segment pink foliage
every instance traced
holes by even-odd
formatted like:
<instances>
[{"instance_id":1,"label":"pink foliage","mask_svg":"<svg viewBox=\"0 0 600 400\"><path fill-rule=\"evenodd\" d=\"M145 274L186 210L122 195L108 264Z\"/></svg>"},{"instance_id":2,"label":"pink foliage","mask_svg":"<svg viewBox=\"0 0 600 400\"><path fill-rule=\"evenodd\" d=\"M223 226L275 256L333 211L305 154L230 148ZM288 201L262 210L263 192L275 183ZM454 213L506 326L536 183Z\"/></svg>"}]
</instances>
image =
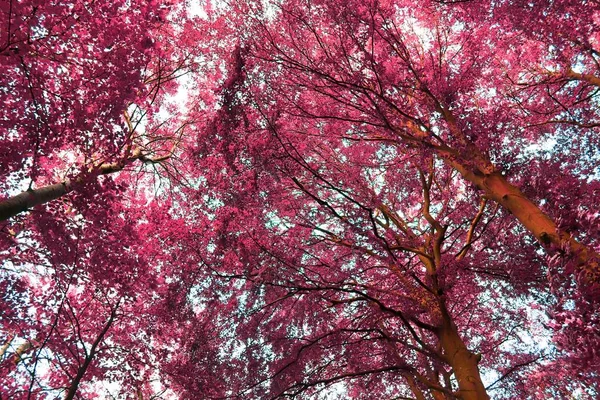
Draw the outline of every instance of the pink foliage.
<instances>
[{"instance_id":1,"label":"pink foliage","mask_svg":"<svg viewBox=\"0 0 600 400\"><path fill-rule=\"evenodd\" d=\"M0 99L0 216L0 349L0 397L14 398L185 398L399 398L434 399L595 398L599 396L600 253L598 207L600 45L598 4L584 1L426 1L314 0L204 2L202 16L192 16L191 1L6 1L0 13Z\"/></svg>"}]
</instances>

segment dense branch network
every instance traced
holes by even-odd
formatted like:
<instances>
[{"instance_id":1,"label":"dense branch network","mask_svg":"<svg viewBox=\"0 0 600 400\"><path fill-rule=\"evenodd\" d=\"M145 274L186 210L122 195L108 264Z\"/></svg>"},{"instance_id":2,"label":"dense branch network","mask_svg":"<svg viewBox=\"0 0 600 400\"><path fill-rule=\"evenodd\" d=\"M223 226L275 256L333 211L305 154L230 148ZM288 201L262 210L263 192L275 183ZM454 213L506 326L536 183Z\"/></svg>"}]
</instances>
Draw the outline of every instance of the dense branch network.
<instances>
[{"instance_id":1,"label":"dense branch network","mask_svg":"<svg viewBox=\"0 0 600 400\"><path fill-rule=\"evenodd\" d=\"M185 1L10 1L0 10L0 99L0 258L0 397L27 399L100 397L148 399L386 398L428 400L599 397L600 340L598 211L600 55L599 4L585 1L423 1L351 0L209 1L200 6Z\"/></svg>"}]
</instances>

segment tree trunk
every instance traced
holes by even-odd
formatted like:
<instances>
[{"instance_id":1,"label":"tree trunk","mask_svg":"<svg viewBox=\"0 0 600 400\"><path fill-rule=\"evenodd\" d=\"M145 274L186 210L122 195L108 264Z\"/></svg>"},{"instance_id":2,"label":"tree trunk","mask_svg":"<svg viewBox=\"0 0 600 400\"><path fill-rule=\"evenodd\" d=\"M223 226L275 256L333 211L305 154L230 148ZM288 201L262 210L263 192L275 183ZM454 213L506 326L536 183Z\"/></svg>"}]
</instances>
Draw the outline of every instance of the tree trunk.
<instances>
[{"instance_id":1,"label":"tree trunk","mask_svg":"<svg viewBox=\"0 0 600 400\"><path fill-rule=\"evenodd\" d=\"M28 190L0 202L0 221L4 221L38 205L44 204L61 197L73 190L72 182L67 179L63 182L46 186L32 190ZM104 163L97 167L100 175L106 175L117 172L122 171L125 166L131 162L139 160L145 163L160 163L170 158L174 149L168 155L157 158L148 158L142 153L140 149L136 149L131 156L118 162L108 163ZM76 181L81 182L83 178L77 178Z\"/></svg>"},{"instance_id":2,"label":"tree trunk","mask_svg":"<svg viewBox=\"0 0 600 400\"><path fill-rule=\"evenodd\" d=\"M439 339L443 350L458 382L459 389L458 394L459 398L466 400L490 400L481 379L478 367L479 357L468 350L460 336L455 325L446 311L442 309L443 323L439 333Z\"/></svg>"},{"instance_id":3,"label":"tree trunk","mask_svg":"<svg viewBox=\"0 0 600 400\"><path fill-rule=\"evenodd\" d=\"M58 183L32 190L28 190L0 202L0 221L6 220L26 210L59 198L71 191L71 186L70 182L67 181Z\"/></svg>"},{"instance_id":4,"label":"tree trunk","mask_svg":"<svg viewBox=\"0 0 600 400\"><path fill-rule=\"evenodd\" d=\"M475 167L468 167L466 162L460 161L463 157L455 150L444 145L434 146L437 153L449 165L461 174L463 178L477 186L486 196L500 204L517 218L524 228L534 235L539 242L549 251L551 244L560 251L572 252L576 261L575 270L578 274L578 281L583 283L582 292L592 298L598 298L600 294L600 255L586 245L580 243L568 233L560 230L552 219L548 216L533 202L515 186L511 184L477 148L474 144L470 143L458 127L454 116L442 106L438 109L442 112L450 130L454 136L463 139L470 149L470 161L474 163ZM407 124L407 128L411 131L416 138L422 139L427 135L414 124Z\"/></svg>"},{"instance_id":5,"label":"tree trunk","mask_svg":"<svg viewBox=\"0 0 600 400\"><path fill-rule=\"evenodd\" d=\"M83 365L78 369L76 376L69 387L67 394L65 396L65 400L73 400L85 373L87 370L92 360L93 356L86 358Z\"/></svg>"},{"instance_id":6,"label":"tree trunk","mask_svg":"<svg viewBox=\"0 0 600 400\"><path fill-rule=\"evenodd\" d=\"M404 376L410 389L414 395L416 399L417 400L426 400L426 399L421 389L419 388L417 383L413 376L409 374L404 375Z\"/></svg>"},{"instance_id":7,"label":"tree trunk","mask_svg":"<svg viewBox=\"0 0 600 400\"><path fill-rule=\"evenodd\" d=\"M65 396L64 400L74 400L76 393L83 378L96 354L98 347L103 341L105 336L112 325L116 317L116 313L121 301L120 299L112 310L110 316L102 330L92 345L90 351L86 355L84 362L78 369L77 374L71 383Z\"/></svg>"},{"instance_id":8,"label":"tree trunk","mask_svg":"<svg viewBox=\"0 0 600 400\"><path fill-rule=\"evenodd\" d=\"M477 173L468 169L456 162L451 162L452 166L467 180L476 185L479 189L483 190L488 197L497 202L514 215L528 231L534 235L538 241L548 249L552 245L559 249L572 252L576 263L575 267L580 279L586 286L586 291L593 296L597 295L598 287L600 283L600 266L598 262L600 255L576 240L568 233L560 230L552 219L548 216L534 203L530 200L515 186L508 182L506 178L497 172L489 174Z\"/></svg>"}]
</instances>

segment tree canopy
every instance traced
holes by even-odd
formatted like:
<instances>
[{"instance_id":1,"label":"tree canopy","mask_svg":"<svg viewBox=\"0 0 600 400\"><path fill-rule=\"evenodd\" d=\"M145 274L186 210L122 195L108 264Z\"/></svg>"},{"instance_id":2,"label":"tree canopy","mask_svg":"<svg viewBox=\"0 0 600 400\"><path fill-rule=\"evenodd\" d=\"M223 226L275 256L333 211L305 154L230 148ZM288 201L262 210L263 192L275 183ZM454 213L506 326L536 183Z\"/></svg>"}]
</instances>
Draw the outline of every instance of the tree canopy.
<instances>
[{"instance_id":1,"label":"tree canopy","mask_svg":"<svg viewBox=\"0 0 600 400\"><path fill-rule=\"evenodd\" d=\"M593 1L441 1L337 0L121 1L70 1L6 0L0 8L0 99L0 346L0 398L33 399L278 399L593 399L600 396L600 225L596 196L600 186L600 3Z\"/></svg>"}]
</instances>

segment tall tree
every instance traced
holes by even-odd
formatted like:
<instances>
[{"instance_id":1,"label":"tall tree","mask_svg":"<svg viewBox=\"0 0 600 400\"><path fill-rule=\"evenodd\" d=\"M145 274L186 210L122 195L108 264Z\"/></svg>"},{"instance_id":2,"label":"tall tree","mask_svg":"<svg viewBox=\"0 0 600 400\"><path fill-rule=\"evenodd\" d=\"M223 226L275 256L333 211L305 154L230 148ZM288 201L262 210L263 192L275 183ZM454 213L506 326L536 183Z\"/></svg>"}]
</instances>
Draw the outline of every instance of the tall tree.
<instances>
[{"instance_id":1,"label":"tall tree","mask_svg":"<svg viewBox=\"0 0 600 400\"><path fill-rule=\"evenodd\" d=\"M354 398L454 399L599 397L598 214L594 199L598 186L598 5L583 1L425 1L417 8L411 2L310 0L236 1L210 3L193 17L188 2L70 2L8 1L2 11L1 61L8 72L1 77L0 96L9 107L0 110L1 216L0 235L0 362L3 396L42 397L44 393L69 398L91 395L102 386L114 396L144 398L318 398L337 395ZM187 80L183 107L173 101L181 74L201 69L207 73ZM167 166L169 190L152 182L161 175L136 165Z\"/></svg>"},{"instance_id":2,"label":"tall tree","mask_svg":"<svg viewBox=\"0 0 600 400\"><path fill-rule=\"evenodd\" d=\"M362 2L340 9L335 1L316 2L285 2L271 6L278 17L274 20L256 18L250 24L250 38L245 45L252 56L248 71L259 71L250 79L258 90L269 91L263 101L273 103L290 118L336 121L342 125L335 134L352 136L356 139L385 141L405 153L434 152L486 195L512 213L529 233L536 237L550 253L567 255L567 270L575 271L583 292L595 298L598 271L597 254L587 234L561 228L558 222L562 216L547 204L542 204L551 193L525 193L520 186L516 163L525 158L529 143L537 143L561 137L560 123L554 131L535 129L540 120L538 115L513 111L519 108L519 98L514 99L508 91L514 84L503 71L508 70L511 77L527 72L520 63L511 38L518 34L518 24L493 24L519 5L508 3L502 8L490 4L479 13L469 17L448 5L433 1L417 9L409 5L376 1ZM583 147L595 142L595 87L584 80L575 82L569 90L569 101L545 107L545 117L560 118L566 111L587 121L579 125L581 139L568 143L575 155L554 153L566 170L579 169L584 154L588 154ZM548 96L528 97L528 103L544 107ZM540 68L546 67L545 53L530 61ZM308 134L331 135L331 130L321 129ZM520 51L545 45L534 42L531 46L521 45ZM554 30L567 29L558 17ZM540 172L530 168L527 173L539 176ZM240 10L253 7L240 4Z\"/></svg>"},{"instance_id":3,"label":"tall tree","mask_svg":"<svg viewBox=\"0 0 600 400\"><path fill-rule=\"evenodd\" d=\"M177 89L176 79L198 68L190 53L194 47L179 47L173 27L177 14L169 13L168 4L159 2L62 2L10 1L0 17L3 28L0 40L1 64L5 72L1 78L3 108L0 129L2 173L0 182L3 199L0 203L0 220L5 220L33 207L61 197L98 176L141 167L138 163L155 164L173 162L176 154L180 153L185 127L190 124L164 100ZM20 194L8 196L16 190L23 190ZM193 38L192 30L187 29L186 34ZM167 116L158 115L161 108Z\"/></svg>"},{"instance_id":4,"label":"tall tree","mask_svg":"<svg viewBox=\"0 0 600 400\"><path fill-rule=\"evenodd\" d=\"M206 297L217 297L206 305L221 331L218 339L224 343L226 353L220 356L221 370L231 394L242 398L315 397L322 391L338 391L357 398L405 397L410 398L484 398L510 398L531 396L552 397L588 387L556 373L544 387L527 384L547 375L539 371L562 356L525 343L522 338L549 335L533 309L551 306L554 299L546 294L545 261L533 239L513 234L520 229L508 214L461 182L458 174L435 157L403 156L379 141L353 141L341 136L307 137L304 130L310 122L289 121L295 129L287 131L287 118L269 118L253 107L245 110L236 101L224 104L215 128L205 131L238 138L216 151L225 151L218 172L208 177L208 187L220 188L204 203L213 209L206 223L216 231L209 243L181 241L183 254L204 254L200 260L211 278L198 278L197 284ZM183 398L192 397L198 385L190 381L177 385ZM197 354L198 339L191 337L185 354ZM260 120L259 127L244 125L243 120ZM594 374L590 372L585 383L593 387ZM489 333L481 327L495 326Z\"/></svg>"},{"instance_id":5,"label":"tall tree","mask_svg":"<svg viewBox=\"0 0 600 400\"><path fill-rule=\"evenodd\" d=\"M1 253L3 266L0 277L17 288L19 292L3 295L0 319L3 343L7 344L2 362L2 398L40 398L45 393L67 399L114 391L117 382L120 390L130 394L149 388L158 362L150 343L160 338L153 331L155 314L161 315L161 294L167 291L158 271L162 267L156 262L150 243L141 239L138 232L141 207L133 207L132 212L122 208L119 196L108 197L110 190L99 188L95 197L82 196L78 207L66 213L59 207L50 208L54 215L37 220L38 224L11 236L11 246Z\"/></svg>"},{"instance_id":6,"label":"tall tree","mask_svg":"<svg viewBox=\"0 0 600 400\"><path fill-rule=\"evenodd\" d=\"M315 210L301 218L280 199L295 199L293 187L303 192L303 201L327 209L342 227L351 220L342 201L365 212L361 222L368 224L368 213L382 213L381 188L395 187L394 196L416 191L410 184L394 187L400 177L374 177L373 194L364 199L367 185L359 183L369 171L363 164L370 154L387 169L409 161L422 169L432 161L434 170L454 169L462 178L453 180L453 190L464 195L475 188L483 198L475 198L470 217L458 206L455 212L471 222L480 200L486 203L482 215L498 206L504 222L516 218L505 230L497 230L489 245L473 250L478 255L468 268L476 272L476 279L491 285L494 279L505 279L506 298L531 290L540 308L549 311L559 352L540 364L549 372L520 375L523 381L541 379L550 391L538 395L551 397L577 389L567 384L552 387L551 380L560 381L561 373L552 366L571 358L570 370L594 396L598 313L597 308L596 212L594 206L596 155L586 148L597 140L597 91L590 79L578 79L571 73L557 77L549 66L553 50L545 39L521 33L524 16L548 13L518 2L455 5L431 2L420 8L389 2L357 2L341 8L334 1L289 2L273 4L239 2L233 15L251 16L236 20L240 37L239 54L231 65L218 121L207 129L199 163L217 163L218 167L207 173L208 189L215 188L207 204L215 206L214 227L223 233L212 245L224 243L214 263L225 265L231 277L252 275L252 268L282 260L300 276L291 283L282 275L283 265L259 292L271 301L278 298L275 286L291 292L279 297L303 297L309 289L297 280L308 280L305 260L316 246L297 231L300 226L311 225L316 234L328 228L336 244L356 249L356 241L372 250L379 238L347 239L341 227L330 228ZM587 5L557 5L554 23L541 25L558 33L569 28L574 9ZM279 393L306 387L309 380L301 381L309 366L298 366ZM291 312L284 305L280 322L258 332L270 338ZM430 228L443 242L456 232L442 224ZM594 21L581 16L588 42L595 44ZM272 362L270 344L253 356ZM299 176L307 171L310 179L323 178L311 188ZM454 252L466 256L474 245L465 243ZM285 222L283 230L264 231L264 227ZM575 52L569 68L581 71ZM490 275L488 255L498 262ZM281 350L282 358L295 353L288 348ZM289 228L291 241L279 241ZM334 290L325 283L314 290ZM334 202L321 196L331 190ZM337 272L344 267L323 263ZM271 261L252 258L259 253ZM441 269L453 264L444 259ZM448 242L442 251L449 252L452 247ZM507 397L524 395L508 391ZM523 58L528 48L535 51ZM584 71L590 78L595 70ZM525 303L519 312L527 313ZM285 249L285 256L275 250Z\"/></svg>"}]
</instances>

